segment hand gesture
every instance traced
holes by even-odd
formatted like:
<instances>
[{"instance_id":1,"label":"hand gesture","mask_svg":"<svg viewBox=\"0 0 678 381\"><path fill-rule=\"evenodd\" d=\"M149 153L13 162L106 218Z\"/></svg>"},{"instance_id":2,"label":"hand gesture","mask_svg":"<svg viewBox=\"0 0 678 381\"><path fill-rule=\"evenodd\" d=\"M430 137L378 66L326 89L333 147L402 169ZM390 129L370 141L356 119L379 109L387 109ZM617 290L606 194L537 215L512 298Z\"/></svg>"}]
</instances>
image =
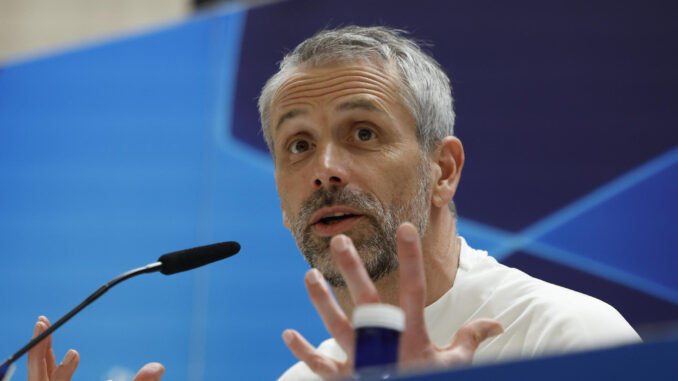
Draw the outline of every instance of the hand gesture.
<instances>
[{"instance_id":1,"label":"hand gesture","mask_svg":"<svg viewBox=\"0 0 678 381\"><path fill-rule=\"evenodd\" d=\"M72 349L69 350L61 363L57 366L54 350L52 348L52 335L49 336L32 348L28 353L28 381L69 381L76 369L79 362L79 356L78 352ZM50 326L49 320L44 316L40 316L34 328L33 338L38 336Z\"/></svg>"},{"instance_id":2,"label":"hand gesture","mask_svg":"<svg viewBox=\"0 0 678 381\"><path fill-rule=\"evenodd\" d=\"M421 242L415 227L409 223L404 223L397 229L397 244L400 272L400 303L406 318L404 331L401 336L399 354L399 369L405 371L428 367L442 367L470 363L479 344L487 338L502 333L503 329L499 322L489 319L479 319L470 322L460 328L449 345L441 348L435 346L431 341L425 327L424 314L426 287ZM305 277L305 283L312 302L329 332L347 355L347 361L339 362L320 353L297 332L293 330L286 330L283 334L284 341L295 356L301 361L305 362L313 372L325 379L344 378L352 375L355 339L355 334L350 321L345 315L332 295L327 284L318 270L312 268ZM330 251L345 281L354 305L373 303L379 303L379 296L350 238L343 235L332 237L330 244Z\"/></svg>"},{"instance_id":3,"label":"hand gesture","mask_svg":"<svg viewBox=\"0 0 678 381\"><path fill-rule=\"evenodd\" d=\"M79 356L78 352L72 349L68 351L62 362L57 366L54 350L52 348L52 334L47 337L28 352L28 381L69 381L77 368L79 361ZM160 381L164 371L164 367L158 363L149 363L142 367L135 377L133 381ZM45 316L40 316L34 328L33 337L38 336L50 326L49 320Z\"/></svg>"}]
</instances>

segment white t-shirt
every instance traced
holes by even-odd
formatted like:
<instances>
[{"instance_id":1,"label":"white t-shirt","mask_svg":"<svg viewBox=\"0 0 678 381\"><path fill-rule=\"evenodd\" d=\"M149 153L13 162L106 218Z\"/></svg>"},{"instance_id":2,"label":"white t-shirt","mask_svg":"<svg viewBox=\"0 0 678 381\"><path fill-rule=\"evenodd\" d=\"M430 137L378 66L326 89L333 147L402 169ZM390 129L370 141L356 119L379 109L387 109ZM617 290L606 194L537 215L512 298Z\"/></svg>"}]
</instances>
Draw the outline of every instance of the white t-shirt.
<instances>
[{"instance_id":1,"label":"white t-shirt","mask_svg":"<svg viewBox=\"0 0 678 381\"><path fill-rule=\"evenodd\" d=\"M618 345L640 341L639 336L620 314L611 306L593 297L536 279L519 270L501 265L485 251L472 249L462 237L459 265L453 287L435 302L425 308L425 317L427 329L433 343L440 347L448 345L456 332L463 324L478 318L491 318L502 322L504 333L484 341L477 350L473 360L473 364L523 358ZM280 381L322 380L300 361L281 375ZM332 338L323 342L318 348L321 353L344 362L347 356Z\"/></svg>"}]
</instances>

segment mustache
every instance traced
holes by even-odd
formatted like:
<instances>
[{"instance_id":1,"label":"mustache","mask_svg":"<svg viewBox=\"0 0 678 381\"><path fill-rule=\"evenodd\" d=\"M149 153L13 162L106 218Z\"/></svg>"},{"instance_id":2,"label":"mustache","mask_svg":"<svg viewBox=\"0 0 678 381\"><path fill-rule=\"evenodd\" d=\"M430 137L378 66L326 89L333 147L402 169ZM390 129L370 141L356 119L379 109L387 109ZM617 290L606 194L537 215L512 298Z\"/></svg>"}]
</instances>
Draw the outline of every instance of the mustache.
<instances>
[{"instance_id":1,"label":"mustache","mask_svg":"<svg viewBox=\"0 0 678 381\"><path fill-rule=\"evenodd\" d=\"M334 205L343 205L370 214L378 213L381 209L380 204L374 196L368 193L334 186L326 188L324 187L317 190L303 203L298 214L298 223L307 225L314 213L321 208Z\"/></svg>"}]
</instances>

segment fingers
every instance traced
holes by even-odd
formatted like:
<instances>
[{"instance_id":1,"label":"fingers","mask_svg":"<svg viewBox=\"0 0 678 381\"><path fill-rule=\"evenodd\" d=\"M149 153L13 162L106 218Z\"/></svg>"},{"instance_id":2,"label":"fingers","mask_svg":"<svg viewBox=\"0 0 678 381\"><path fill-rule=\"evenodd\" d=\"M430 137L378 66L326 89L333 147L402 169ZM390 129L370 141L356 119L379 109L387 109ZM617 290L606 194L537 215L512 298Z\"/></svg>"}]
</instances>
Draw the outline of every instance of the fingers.
<instances>
[{"instance_id":1,"label":"fingers","mask_svg":"<svg viewBox=\"0 0 678 381\"><path fill-rule=\"evenodd\" d=\"M44 340L28 351L27 365L28 375L28 381L43 381L49 379L49 374L47 371L46 354L49 348L47 347L49 343L47 340ZM33 338L37 337L48 328L47 323L45 323L43 317L41 316L36 323L32 337Z\"/></svg>"},{"instance_id":2,"label":"fingers","mask_svg":"<svg viewBox=\"0 0 678 381\"><path fill-rule=\"evenodd\" d=\"M472 359L475 352L481 342L490 337L503 333L503 327L498 321L490 319L477 319L466 324L458 330L454 337L451 345L444 350L454 355L453 361L449 361L448 365L462 363L469 363Z\"/></svg>"},{"instance_id":3,"label":"fingers","mask_svg":"<svg viewBox=\"0 0 678 381\"><path fill-rule=\"evenodd\" d=\"M57 367L56 362L56 358L54 350L50 347L47 351L45 359L46 368L47 374L51 374L50 375L54 373Z\"/></svg>"},{"instance_id":4,"label":"fingers","mask_svg":"<svg viewBox=\"0 0 678 381\"><path fill-rule=\"evenodd\" d=\"M50 335L43 340L46 342L46 347L47 347L45 355L45 360L46 370L48 375L52 375L56 369L57 365L56 364L56 359L54 351L52 347L52 335ZM50 325L50 323L46 316L40 316L38 320L44 323L48 329Z\"/></svg>"},{"instance_id":5,"label":"fingers","mask_svg":"<svg viewBox=\"0 0 678 381\"><path fill-rule=\"evenodd\" d=\"M52 336L50 335L41 342L31 349L28 353L28 381L69 381L75 371L79 362L79 354L74 350L69 350L61 364L57 366L54 352L52 348ZM38 336L48 329L50 322L46 317L40 315L34 329L33 338Z\"/></svg>"},{"instance_id":6,"label":"fingers","mask_svg":"<svg viewBox=\"0 0 678 381\"><path fill-rule=\"evenodd\" d=\"M397 239L400 274L400 302L406 317L405 333L408 338L407 346L414 346L415 350L429 343L424 317L424 312L426 297L426 284L421 243L417 230L411 223L404 223L397 229ZM415 340L420 343L410 342Z\"/></svg>"},{"instance_id":7,"label":"fingers","mask_svg":"<svg viewBox=\"0 0 678 381\"><path fill-rule=\"evenodd\" d=\"M69 381L74 373L79 363L79 355L77 351L72 349L67 352L62 362L56 369L53 373L49 381Z\"/></svg>"},{"instance_id":8,"label":"fingers","mask_svg":"<svg viewBox=\"0 0 678 381\"><path fill-rule=\"evenodd\" d=\"M334 259L337 264L349 290L349 292L355 305L379 302L378 293L359 256L351 240L347 236L340 234L332 238L330 242L330 248Z\"/></svg>"},{"instance_id":9,"label":"fingers","mask_svg":"<svg viewBox=\"0 0 678 381\"><path fill-rule=\"evenodd\" d=\"M153 362L145 365L141 368L133 380L134 381L159 381L164 373L165 369L163 365L157 362Z\"/></svg>"},{"instance_id":10,"label":"fingers","mask_svg":"<svg viewBox=\"0 0 678 381\"><path fill-rule=\"evenodd\" d=\"M331 378L337 378L349 375L350 369L346 363L340 363L320 353L302 336L294 330L288 329L283 332L283 339L290 350L298 360L302 361L315 373L324 379Z\"/></svg>"},{"instance_id":11,"label":"fingers","mask_svg":"<svg viewBox=\"0 0 678 381\"><path fill-rule=\"evenodd\" d=\"M354 340L354 332L350 323L346 316L331 293L327 284L321 273L316 269L312 269L307 272L305 279L305 283L311 300L331 336L335 338L340 347L350 356L353 352Z\"/></svg>"}]
</instances>

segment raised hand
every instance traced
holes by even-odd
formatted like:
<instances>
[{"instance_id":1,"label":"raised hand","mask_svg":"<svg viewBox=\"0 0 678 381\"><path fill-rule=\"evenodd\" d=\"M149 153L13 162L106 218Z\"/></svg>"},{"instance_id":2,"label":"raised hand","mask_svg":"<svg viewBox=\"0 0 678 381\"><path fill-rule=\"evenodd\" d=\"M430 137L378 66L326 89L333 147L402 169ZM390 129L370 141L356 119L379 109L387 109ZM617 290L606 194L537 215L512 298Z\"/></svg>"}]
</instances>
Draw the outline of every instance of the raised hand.
<instances>
[{"instance_id":1,"label":"raised hand","mask_svg":"<svg viewBox=\"0 0 678 381\"><path fill-rule=\"evenodd\" d=\"M397 230L398 254L400 265L400 302L406 317L406 325L400 341L399 368L404 371L414 370L424 367L443 367L468 363L472 360L475 351L480 343L487 338L502 333L503 329L499 322L488 319L481 319L470 322L459 329L449 346L440 348L433 345L426 330L424 316L426 285L421 244L416 228L412 224L404 223ZM312 302L329 332L347 355L347 360L343 362L337 361L320 353L297 332L293 330L286 330L283 334L283 339L295 356L307 364L309 368L324 379L343 378L351 375L353 368L354 347L355 335L350 322L332 295L327 284L318 270L312 268L304 279ZM339 234L331 239L330 248L333 257L345 281L354 305L380 302L377 290L364 267L350 238Z\"/></svg>"},{"instance_id":2,"label":"raised hand","mask_svg":"<svg viewBox=\"0 0 678 381\"><path fill-rule=\"evenodd\" d=\"M426 367L444 367L470 363L479 344L488 337L495 336L503 332L503 328L499 322L491 319L477 319L466 324L457 331L452 341L448 346L441 348L435 346L431 341L426 329L424 318L424 311L426 295L426 283L423 265L421 243L416 228L408 222L399 227L397 234L398 252L400 267L400 301L406 317L405 329L401 337L399 357L399 368L406 371Z\"/></svg>"},{"instance_id":3,"label":"raised hand","mask_svg":"<svg viewBox=\"0 0 678 381\"><path fill-rule=\"evenodd\" d=\"M57 367L55 354L52 348L52 334L34 347L28 353L28 381L69 381L77 368L79 361L79 355L77 351L70 349L65 356L62 362ZM141 368L135 377L133 381L160 381L165 369L162 364L156 363L148 363ZM44 316L40 316L35 326L33 334L33 338L39 335L46 330L50 325L49 320Z\"/></svg>"},{"instance_id":4,"label":"raised hand","mask_svg":"<svg viewBox=\"0 0 678 381\"><path fill-rule=\"evenodd\" d=\"M78 352L72 349L68 351L61 363L57 367L55 354L52 348L52 334L34 347L28 353L28 381L69 381L75 370L79 362L79 356ZM44 316L40 316L35 326L33 334L33 338L37 337L50 326L49 320Z\"/></svg>"}]
</instances>

